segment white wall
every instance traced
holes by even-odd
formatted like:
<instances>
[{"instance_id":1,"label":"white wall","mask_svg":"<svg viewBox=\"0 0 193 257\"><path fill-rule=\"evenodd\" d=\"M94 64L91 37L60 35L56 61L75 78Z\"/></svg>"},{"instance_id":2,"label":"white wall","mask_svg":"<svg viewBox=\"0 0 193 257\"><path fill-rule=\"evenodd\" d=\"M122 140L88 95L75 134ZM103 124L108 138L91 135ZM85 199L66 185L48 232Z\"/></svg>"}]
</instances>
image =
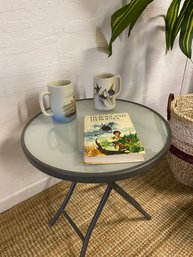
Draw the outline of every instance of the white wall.
<instances>
[{"instance_id":1,"label":"white wall","mask_svg":"<svg viewBox=\"0 0 193 257\"><path fill-rule=\"evenodd\" d=\"M55 179L48 177L33 167L25 158L20 145L20 137L21 131L27 121L39 111L38 98L39 92L45 89L47 81L54 79L71 79L74 84L77 98L92 97L92 79L94 74L102 72L113 72L121 75L123 80L123 87L121 98L146 104L155 109L165 116L167 99L169 92L180 93L186 59L177 48L171 53L165 55L163 20L159 15L165 12L168 2L156 0L145 13L133 31L131 39L128 41L125 33L113 44L113 56L108 58L104 50L106 42L110 37L110 15L119 5L121 1L101 0L94 1L86 0L29 0L12 0L10 1L1 1L0 6L0 123L1 130L0 139L0 213L5 210L42 190L52 184L56 183Z\"/></svg>"}]
</instances>

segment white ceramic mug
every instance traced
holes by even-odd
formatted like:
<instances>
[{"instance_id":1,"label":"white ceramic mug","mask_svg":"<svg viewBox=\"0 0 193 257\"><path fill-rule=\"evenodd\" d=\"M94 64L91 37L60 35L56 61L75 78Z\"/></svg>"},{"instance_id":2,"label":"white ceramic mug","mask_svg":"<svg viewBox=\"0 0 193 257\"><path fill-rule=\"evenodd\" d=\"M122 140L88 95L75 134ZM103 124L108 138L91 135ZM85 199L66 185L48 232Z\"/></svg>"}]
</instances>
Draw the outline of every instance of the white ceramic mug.
<instances>
[{"instance_id":1,"label":"white ceramic mug","mask_svg":"<svg viewBox=\"0 0 193 257\"><path fill-rule=\"evenodd\" d=\"M48 87L48 91L44 92L41 93L39 97L39 102L41 110L43 114L49 117L52 117L54 121L60 122L64 122L62 123L68 122L72 120L76 117L76 106L75 102L73 86L71 81L67 80L57 80L55 81L50 81L47 86ZM46 111L45 108L43 99L47 94L49 97L50 107L51 111Z\"/></svg>"},{"instance_id":2,"label":"white ceramic mug","mask_svg":"<svg viewBox=\"0 0 193 257\"><path fill-rule=\"evenodd\" d=\"M100 110L110 110L115 108L116 104L116 98L119 94L121 90L122 86L122 83L120 75L114 75L109 73L105 73L94 77L94 99L95 109Z\"/></svg>"}]
</instances>

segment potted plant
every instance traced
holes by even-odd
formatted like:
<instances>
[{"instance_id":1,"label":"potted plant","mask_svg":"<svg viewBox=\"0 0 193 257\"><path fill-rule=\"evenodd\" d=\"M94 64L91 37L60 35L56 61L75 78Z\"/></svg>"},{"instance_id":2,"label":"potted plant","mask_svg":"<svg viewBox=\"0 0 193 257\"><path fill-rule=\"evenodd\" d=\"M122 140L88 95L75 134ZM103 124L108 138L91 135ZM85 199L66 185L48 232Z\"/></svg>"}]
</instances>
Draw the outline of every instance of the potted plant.
<instances>
[{"instance_id":1,"label":"potted plant","mask_svg":"<svg viewBox=\"0 0 193 257\"><path fill-rule=\"evenodd\" d=\"M166 47L167 50L172 50L176 37L179 32L179 45L181 50L187 57L191 59L193 31L193 0L170 0L172 1L169 7L165 16ZM109 52L109 56L112 55L112 44L121 33L126 29L128 29L128 37L129 37L133 28L139 17L150 3L154 0L131 0L130 3L125 5L113 13L111 17L111 28L112 34L109 43L108 48Z\"/></svg>"},{"instance_id":2,"label":"potted plant","mask_svg":"<svg viewBox=\"0 0 193 257\"><path fill-rule=\"evenodd\" d=\"M172 114L168 116L172 132L172 140L170 149L167 157L170 168L175 178L180 182L186 185L193 187L193 142L192 138L193 132L193 120L192 116L193 104L193 94L188 94L190 95L181 96L174 99L174 95L170 95L168 103L168 114ZM166 46L166 50L172 50L175 40L179 32L179 45L182 52L191 60L192 49L193 29L193 0L171 0L171 3L164 18L165 18ZM128 28L128 36L130 36L132 30L139 17L147 7L154 0L131 0L130 3L117 10L111 17L111 23L112 35L108 47L109 55L112 55L112 44L123 31Z\"/></svg>"}]
</instances>

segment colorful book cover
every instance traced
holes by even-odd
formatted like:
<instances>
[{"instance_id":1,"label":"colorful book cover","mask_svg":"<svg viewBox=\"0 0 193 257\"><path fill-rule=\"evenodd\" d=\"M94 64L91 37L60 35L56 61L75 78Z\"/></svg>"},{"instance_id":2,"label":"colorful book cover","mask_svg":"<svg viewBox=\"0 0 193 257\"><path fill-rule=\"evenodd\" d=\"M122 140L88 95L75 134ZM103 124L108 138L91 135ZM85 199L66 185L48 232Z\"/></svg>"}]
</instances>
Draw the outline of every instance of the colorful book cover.
<instances>
[{"instance_id":1,"label":"colorful book cover","mask_svg":"<svg viewBox=\"0 0 193 257\"><path fill-rule=\"evenodd\" d=\"M128 162L143 161L144 148L140 140L128 113L114 113L110 114L106 114L86 115L84 118L84 162L88 164L111 163Z\"/></svg>"}]
</instances>

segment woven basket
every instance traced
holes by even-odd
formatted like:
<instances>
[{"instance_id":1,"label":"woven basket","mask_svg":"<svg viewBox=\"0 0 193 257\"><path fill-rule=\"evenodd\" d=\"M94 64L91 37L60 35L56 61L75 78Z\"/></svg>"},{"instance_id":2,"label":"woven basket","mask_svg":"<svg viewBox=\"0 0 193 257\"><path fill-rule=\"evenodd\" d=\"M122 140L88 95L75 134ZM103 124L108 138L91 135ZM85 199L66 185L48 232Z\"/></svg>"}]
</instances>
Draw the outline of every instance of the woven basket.
<instances>
[{"instance_id":1,"label":"woven basket","mask_svg":"<svg viewBox=\"0 0 193 257\"><path fill-rule=\"evenodd\" d=\"M170 94L168 101L168 118L172 133L172 141L170 149L167 157L170 168L175 178L180 182L186 185L193 187L193 94L190 94L177 97L174 100L174 95Z\"/></svg>"}]
</instances>

